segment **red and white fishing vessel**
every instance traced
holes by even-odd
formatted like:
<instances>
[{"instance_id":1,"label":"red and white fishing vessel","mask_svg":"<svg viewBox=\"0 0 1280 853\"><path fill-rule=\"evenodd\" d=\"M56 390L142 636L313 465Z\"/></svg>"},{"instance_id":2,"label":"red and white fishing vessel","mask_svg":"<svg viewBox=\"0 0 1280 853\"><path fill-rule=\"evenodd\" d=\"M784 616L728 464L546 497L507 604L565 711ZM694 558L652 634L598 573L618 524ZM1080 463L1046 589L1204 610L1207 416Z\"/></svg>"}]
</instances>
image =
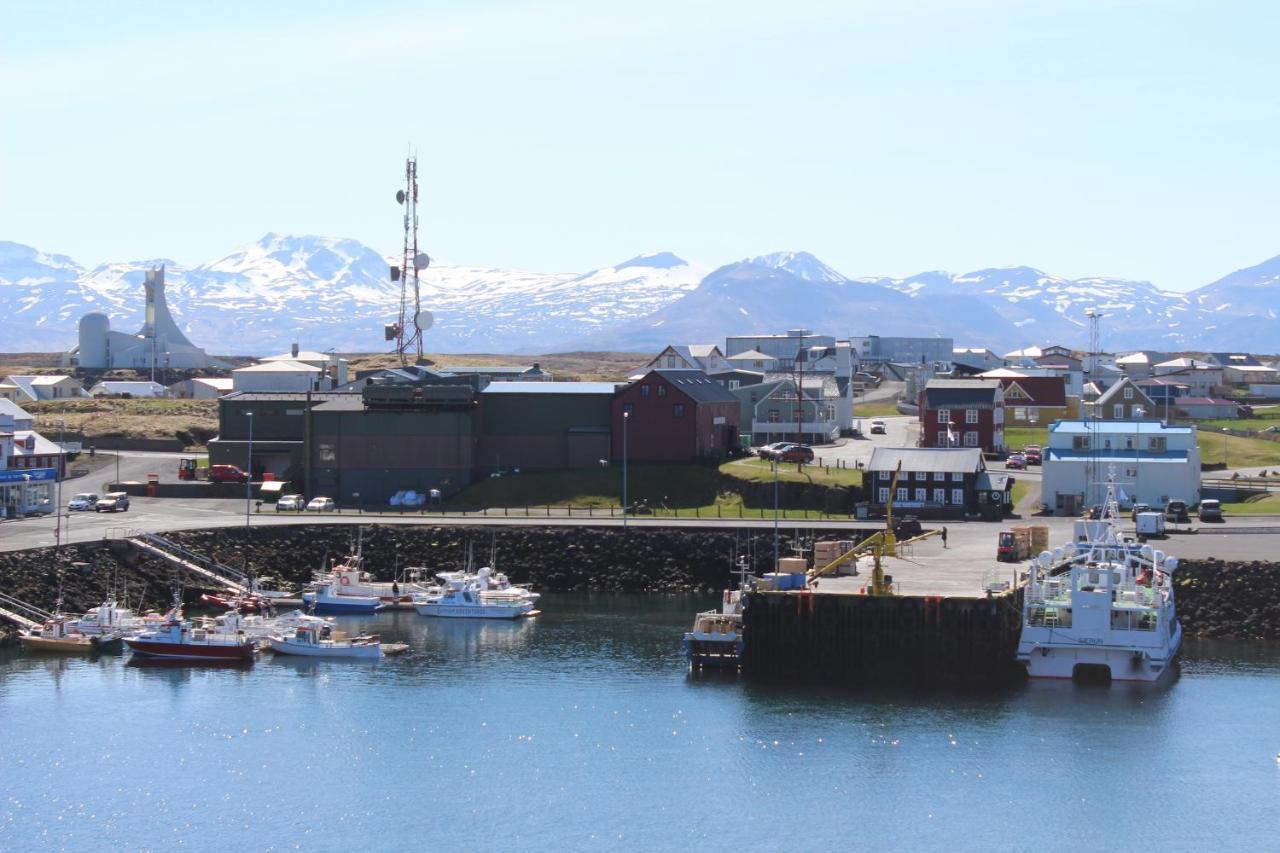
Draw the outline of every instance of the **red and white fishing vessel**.
<instances>
[{"instance_id":1,"label":"red and white fishing vessel","mask_svg":"<svg viewBox=\"0 0 1280 853\"><path fill-rule=\"evenodd\" d=\"M158 626L125 638L125 642L135 654L155 658L198 661L237 662L249 662L253 660L256 647L254 640L243 633L227 635L202 627L194 627L184 620L180 607L176 604Z\"/></svg>"}]
</instances>

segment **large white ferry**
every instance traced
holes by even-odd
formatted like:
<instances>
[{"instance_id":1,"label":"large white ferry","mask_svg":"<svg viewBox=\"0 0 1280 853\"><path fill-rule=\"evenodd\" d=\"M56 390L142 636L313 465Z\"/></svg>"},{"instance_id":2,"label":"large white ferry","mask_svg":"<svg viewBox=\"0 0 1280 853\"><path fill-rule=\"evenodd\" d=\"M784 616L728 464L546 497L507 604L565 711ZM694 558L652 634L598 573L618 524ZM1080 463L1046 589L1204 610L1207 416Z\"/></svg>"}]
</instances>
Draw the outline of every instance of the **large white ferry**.
<instances>
[{"instance_id":1,"label":"large white ferry","mask_svg":"<svg viewBox=\"0 0 1280 853\"><path fill-rule=\"evenodd\" d=\"M1147 545L1123 541L1118 532L1119 512L1112 481L1109 486L1101 520L1076 520L1072 543L1034 557L1024 595L1023 624L1017 656L1032 678L1070 678L1152 682L1171 672L1183 635L1176 613L1173 580L1177 559Z\"/></svg>"}]
</instances>

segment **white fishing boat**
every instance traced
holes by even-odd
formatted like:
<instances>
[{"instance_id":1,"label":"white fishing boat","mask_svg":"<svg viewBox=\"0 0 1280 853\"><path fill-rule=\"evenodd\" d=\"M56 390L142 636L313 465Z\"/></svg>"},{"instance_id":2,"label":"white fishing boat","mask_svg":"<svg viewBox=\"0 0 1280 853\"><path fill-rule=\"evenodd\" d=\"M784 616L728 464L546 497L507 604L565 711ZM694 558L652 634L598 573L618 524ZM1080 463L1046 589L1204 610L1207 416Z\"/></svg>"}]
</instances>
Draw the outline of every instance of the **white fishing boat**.
<instances>
[{"instance_id":1,"label":"white fishing boat","mask_svg":"<svg viewBox=\"0 0 1280 853\"><path fill-rule=\"evenodd\" d=\"M415 594L412 600L417 612L425 616L454 618L514 619L538 614L535 606L539 595L523 587L511 584L504 574L494 572L491 567L483 567L474 575L464 572L443 572L436 574L441 582L440 586L428 592Z\"/></svg>"},{"instance_id":2,"label":"white fishing boat","mask_svg":"<svg viewBox=\"0 0 1280 853\"><path fill-rule=\"evenodd\" d=\"M214 662L252 662L256 646L254 641L243 634L229 635L220 634L202 627L197 627L184 620L181 608L175 605L158 626L127 637L123 640L135 654L157 658Z\"/></svg>"},{"instance_id":3,"label":"white fishing boat","mask_svg":"<svg viewBox=\"0 0 1280 853\"><path fill-rule=\"evenodd\" d=\"M691 630L684 634L682 646L690 666L695 669L710 668L734 669L739 666L743 647L743 595L749 588L747 580L749 574L747 561L745 557L738 561L739 585L737 589L726 589L723 593L720 609L701 612L696 615Z\"/></svg>"},{"instance_id":4,"label":"white fishing boat","mask_svg":"<svg viewBox=\"0 0 1280 853\"><path fill-rule=\"evenodd\" d=\"M272 650L279 654L365 660L376 660L381 658L383 653L378 635L350 637L322 620L322 624L307 624L296 627L292 633L270 636L269 641Z\"/></svg>"},{"instance_id":5,"label":"white fishing boat","mask_svg":"<svg viewBox=\"0 0 1280 853\"><path fill-rule=\"evenodd\" d=\"M1109 482L1102 519L1075 521L1072 542L1033 559L1024 596L1023 626L1016 656L1032 678L1086 679L1153 682L1172 672L1183 634L1176 613L1173 580L1178 560L1148 545L1124 541L1119 533L1119 513L1113 479Z\"/></svg>"},{"instance_id":6,"label":"white fishing boat","mask_svg":"<svg viewBox=\"0 0 1280 853\"><path fill-rule=\"evenodd\" d=\"M363 559L358 553L347 557L344 562L333 566L329 571L320 575L313 584L313 591L326 586L335 588L337 597L376 597L385 609L413 609L412 598L414 594L428 591L426 580L429 576L428 569L415 567L405 568L393 581L376 581L363 567Z\"/></svg>"},{"instance_id":7,"label":"white fishing boat","mask_svg":"<svg viewBox=\"0 0 1280 853\"><path fill-rule=\"evenodd\" d=\"M109 597L96 607L90 609L81 617L73 621L69 627L76 632L89 636L110 635L120 635L140 631L148 627L143 617L138 616L130 609L120 606L116 599Z\"/></svg>"},{"instance_id":8,"label":"white fishing boat","mask_svg":"<svg viewBox=\"0 0 1280 853\"><path fill-rule=\"evenodd\" d=\"M336 577L330 577L329 581L303 593L302 598L305 605L315 613L330 613L334 614L349 613L373 613L383 608L383 603L380 596L347 594Z\"/></svg>"},{"instance_id":9,"label":"white fishing boat","mask_svg":"<svg viewBox=\"0 0 1280 853\"><path fill-rule=\"evenodd\" d=\"M292 633L298 626L322 626L330 624L329 620L307 614L300 610L294 610L276 617L266 617L256 614L245 614L234 610L215 617L205 617L199 625L217 635L230 636L246 636L262 645L272 636Z\"/></svg>"}]
</instances>

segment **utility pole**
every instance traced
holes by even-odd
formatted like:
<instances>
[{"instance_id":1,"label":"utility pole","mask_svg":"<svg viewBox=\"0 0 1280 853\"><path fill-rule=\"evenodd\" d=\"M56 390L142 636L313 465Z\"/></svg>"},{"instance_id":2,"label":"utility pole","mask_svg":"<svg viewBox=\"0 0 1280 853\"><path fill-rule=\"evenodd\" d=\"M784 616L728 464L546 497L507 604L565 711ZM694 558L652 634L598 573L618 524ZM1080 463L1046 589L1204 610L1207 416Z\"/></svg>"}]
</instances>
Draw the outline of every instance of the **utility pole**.
<instances>
[{"instance_id":1,"label":"utility pole","mask_svg":"<svg viewBox=\"0 0 1280 853\"><path fill-rule=\"evenodd\" d=\"M251 501L252 471L253 431L253 411L248 411L245 413L249 420L248 445L248 454L246 488L246 506L245 510L246 522L246 534L250 525L250 509Z\"/></svg>"},{"instance_id":2,"label":"utility pole","mask_svg":"<svg viewBox=\"0 0 1280 853\"><path fill-rule=\"evenodd\" d=\"M628 506L628 424L630 412L624 409L622 416L623 422L623 465L622 498L623 528L627 528Z\"/></svg>"}]
</instances>

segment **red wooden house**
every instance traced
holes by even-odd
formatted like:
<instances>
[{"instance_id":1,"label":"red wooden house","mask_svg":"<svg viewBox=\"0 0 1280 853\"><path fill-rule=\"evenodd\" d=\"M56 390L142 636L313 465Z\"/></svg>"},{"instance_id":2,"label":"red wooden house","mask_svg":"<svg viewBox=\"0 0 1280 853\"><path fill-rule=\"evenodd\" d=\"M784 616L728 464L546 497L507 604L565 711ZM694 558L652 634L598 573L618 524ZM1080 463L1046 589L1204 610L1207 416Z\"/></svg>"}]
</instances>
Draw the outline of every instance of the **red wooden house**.
<instances>
[{"instance_id":1,"label":"red wooden house","mask_svg":"<svg viewBox=\"0 0 1280 853\"><path fill-rule=\"evenodd\" d=\"M922 447L977 447L989 452L1002 450L1004 446L1004 397L1000 381L995 379L932 379L928 383L919 398Z\"/></svg>"},{"instance_id":2,"label":"red wooden house","mask_svg":"<svg viewBox=\"0 0 1280 853\"><path fill-rule=\"evenodd\" d=\"M737 446L740 409L739 400L723 386L698 369L654 369L618 392L612 403L612 458L619 462L624 456L624 413L627 421L625 428L625 455L630 462L686 462L691 460L725 458Z\"/></svg>"}]
</instances>

